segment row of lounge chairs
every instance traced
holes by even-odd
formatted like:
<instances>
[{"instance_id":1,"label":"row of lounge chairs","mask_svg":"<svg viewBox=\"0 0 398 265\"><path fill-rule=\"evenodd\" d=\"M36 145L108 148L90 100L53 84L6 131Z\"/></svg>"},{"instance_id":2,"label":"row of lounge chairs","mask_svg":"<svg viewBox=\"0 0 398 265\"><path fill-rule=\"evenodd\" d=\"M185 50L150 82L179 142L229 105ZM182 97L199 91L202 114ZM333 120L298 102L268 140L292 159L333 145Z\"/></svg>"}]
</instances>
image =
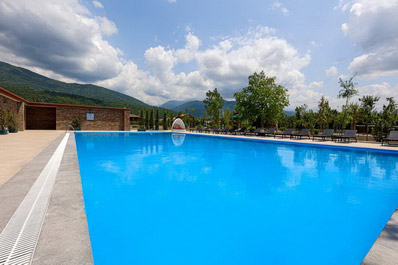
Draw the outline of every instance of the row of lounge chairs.
<instances>
[{"instance_id":1,"label":"row of lounge chairs","mask_svg":"<svg viewBox=\"0 0 398 265\"><path fill-rule=\"evenodd\" d=\"M246 130L246 128L236 129L229 129L212 128L214 129L206 128L198 128L190 130L199 132L219 134L239 135L252 136L277 137L295 139L301 139L305 138L314 140L321 140L323 141L330 140L338 142L349 142L353 141L357 142L357 130L345 130L342 135L334 135L334 129L325 129L321 132L319 134L311 135L311 130L307 128L300 131L296 132L294 128L289 128L279 133L276 128L270 128L268 129L260 128L250 131ZM395 141L398 141L398 131L391 131L387 137L382 140L382 145L389 144Z\"/></svg>"}]
</instances>

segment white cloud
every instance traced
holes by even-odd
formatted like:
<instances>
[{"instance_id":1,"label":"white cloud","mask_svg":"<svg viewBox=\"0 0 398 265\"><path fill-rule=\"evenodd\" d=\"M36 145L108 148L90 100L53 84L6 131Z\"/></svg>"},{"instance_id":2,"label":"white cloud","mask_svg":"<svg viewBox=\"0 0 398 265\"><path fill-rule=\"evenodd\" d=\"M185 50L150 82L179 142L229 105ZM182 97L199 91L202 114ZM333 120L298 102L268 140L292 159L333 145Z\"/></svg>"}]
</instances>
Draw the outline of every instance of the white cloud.
<instances>
[{"instance_id":1,"label":"white cloud","mask_svg":"<svg viewBox=\"0 0 398 265\"><path fill-rule=\"evenodd\" d=\"M102 3L98 1L92 1L92 4L97 8L103 9L104 7Z\"/></svg>"},{"instance_id":2,"label":"white cloud","mask_svg":"<svg viewBox=\"0 0 398 265\"><path fill-rule=\"evenodd\" d=\"M1 0L0 5L0 59L10 63L29 68L35 68L40 74L50 70L67 78L90 82L111 78L119 74L123 66L120 56L120 51L109 44L103 37L117 33L116 25L104 17L94 17L87 8L80 4L78 0L68 0L64 1L52 0L38 0L34 1L26 0Z\"/></svg>"},{"instance_id":3,"label":"white cloud","mask_svg":"<svg viewBox=\"0 0 398 265\"><path fill-rule=\"evenodd\" d=\"M267 27L250 28L244 35L232 37L225 37L210 48L201 49L201 40L190 32L185 36L185 47L178 49L166 48L162 46L152 47L145 52L145 56L150 72L146 73L139 71L137 67L128 66L119 77L99 83L105 86L120 89L125 86L124 92L137 97L151 104L158 104L170 99L203 99L207 90L217 87L225 98L232 98L234 93L247 85L247 77L257 71L263 71L269 76L277 76L277 82L282 84L288 88L292 106L305 103L314 107L321 94L313 90L323 86L323 82L314 82L307 84L304 75L300 70L309 64L311 58L309 54L300 55L298 51L284 40L272 35L276 31ZM175 72L175 67L185 63L189 63L196 66L192 72Z\"/></svg>"},{"instance_id":4,"label":"white cloud","mask_svg":"<svg viewBox=\"0 0 398 265\"><path fill-rule=\"evenodd\" d=\"M175 0L166 0L170 3L175 3L177 1Z\"/></svg>"},{"instance_id":5,"label":"white cloud","mask_svg":"<svg viewBox=\"0 0 398 265\"><path fill-rule=\"evenodd\" d=\"M358 72L358 75L367 78L376 78L384 76L398 75L398 29L397 24L398 4L398 0L380 0L376 1L368 0L354 0L356 1L341 2L339 6L344 11L349 9L349 20L342 25L343 32L352 39L357 46L363 51L363 54L355 58L350 64L349 69L353 72Z\"/></svg>"},{"instance_id":6,"label":"white cloud","mask_svg":"<svg viewBox=\"0 0 398 265\"><path fill-rule=\"evenodd\" d=\"M331 77L329 76L334 76L338 74L338 70L337 67L333 66L332 66L326 70L325 71L326 76Z\"/></svg>"},{"instance_id":7,"label":"white cloud","mask_svg":"<svg viewBox=\"0 0 398 265\"><path fill-rule=\"evenodd\" d=\"M175 49L163 46L149 47L144 54L148 71L141 70L134 62L123 59L123 52L109 44L105 38L118 32L115 23L104 17L95 16L77 0L37 0L33 2L28 0L1 0L0 5L0 59L30 69L47 76L67 81L92 82L129 94L151 104L158 104L170 99L203 99L207 90L217 87L226 98L232 98L234 93L247 85L247 77L255 72L263 71L269 76L276 76L277 82L289 89L291 103L293 106L304 103L316 105L320 95L315 89L322 86L322 82L307 83L301 69L309 64L311 58L309 53L302 54L285 40L275 36L277 30L262 26L252 27L239 35L218 38L211 47L202 47L201 40L187 28L184 47ZM191 71L187 72L176 71L185 64L189 64Z\"/></svg>"},{"instance_id":8,"label":"white cloud","mask_svg":"<svg viewBox=\"0 0 398 265\"><path fill-rule=\"evenodd\" d=\"M275 1L272 5L272 10L279 10L284 14L286 15L289 14L290 11L280 2L279 1Z\"/></svg>"}]
</instances>

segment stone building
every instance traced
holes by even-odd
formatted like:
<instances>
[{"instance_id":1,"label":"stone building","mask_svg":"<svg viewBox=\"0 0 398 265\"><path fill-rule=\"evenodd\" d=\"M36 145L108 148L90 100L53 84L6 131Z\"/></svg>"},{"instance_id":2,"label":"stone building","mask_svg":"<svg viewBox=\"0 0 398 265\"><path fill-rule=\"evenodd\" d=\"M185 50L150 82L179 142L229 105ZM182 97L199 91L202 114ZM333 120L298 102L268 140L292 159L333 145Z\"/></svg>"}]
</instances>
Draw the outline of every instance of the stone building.
<instances>
[{"instance_id":1,"label":"stone building","mask_svg":"<svg viewBox=\"0 0 398 265\"><path fill-rule=\"evenodd\" d=\"M129 109L123 108L118 108L61 104L46 103L30 102L16 95L1 87L0 88L0 108L13 111L19 116L19 130L31 129L54 130L65 130L67 124L71 124L73 118L80 118L82 122L82 130L121 130L126 131L130 129L130 114Z\"/></svg>"}]
</instances>

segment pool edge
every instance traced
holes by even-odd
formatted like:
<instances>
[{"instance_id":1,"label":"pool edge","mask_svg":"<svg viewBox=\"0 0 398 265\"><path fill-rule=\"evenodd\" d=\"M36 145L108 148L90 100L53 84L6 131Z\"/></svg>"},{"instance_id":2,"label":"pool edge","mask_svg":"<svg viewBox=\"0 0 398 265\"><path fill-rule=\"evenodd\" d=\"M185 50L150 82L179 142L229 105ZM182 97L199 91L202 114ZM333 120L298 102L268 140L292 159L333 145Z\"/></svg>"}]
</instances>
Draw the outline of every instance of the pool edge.
<instances>
[{"instance_id":1,"label":"pool edge","mask_svg":"<svg viewBox=\"0 0 398 265\"><path fill-rule=\"evenodd\" d=\"M93 259L86 215L84 208L83 196L80 173L77 155L77 149L75 141L75 135L71 133L68 141L65 150L53 189L48 209L36 249L33 257L32 264L93 264Z\"/></svg>"}]
</instances>

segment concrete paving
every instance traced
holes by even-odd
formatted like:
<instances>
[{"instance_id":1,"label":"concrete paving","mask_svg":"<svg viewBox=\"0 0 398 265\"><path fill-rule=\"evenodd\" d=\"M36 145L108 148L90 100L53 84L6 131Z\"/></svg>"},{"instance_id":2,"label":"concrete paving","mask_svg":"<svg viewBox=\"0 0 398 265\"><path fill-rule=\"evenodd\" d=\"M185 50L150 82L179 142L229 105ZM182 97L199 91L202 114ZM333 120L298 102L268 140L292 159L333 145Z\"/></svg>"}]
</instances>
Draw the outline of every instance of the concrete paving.
<instances>
[{"instance_id":1,"label":"concrete paving","mask_svg":"<svg viewBox=\"0 0 398 265\"><path fill-rule=\"evenodd\" d=\"M47 213L42 229L33 260L33 265L72 264L93 264L92 254L87 222L84 207L81 180L74 135L72 134L67 144L62 162L59 170Z\"/></svg>"},{"instance_id":2,"label":"concrete paving","mask_svg":"<svg viewBox=\"0 0 398 265\"><path fill-rule=\"evenodd\" d=\"M0 231L2 231L32 186L49 160L64 136L60 134L60 136L48 144L48 146L29 162L24 165L17 173L4 184L0 188ZM2 165L1 169L3 170L6 166ZM4 155L4 159L8 159L6 155Z\"/></svg>"},{"instance_id":3,"label":"concrete paving","mask_svg":"<svg viewBox=\"0 0 398 265\"><path fill-rule=\"evenodd\" d=\"M302 139L298 140L286 138L276 137L278 138L270 137L247 136L239 135L229 135L217 134L207 133L185 132L188 134L197 134L218 137L240 138L247 139L254 139L266 141L277 142L296 143L300 144L301 143L319 145L326 145L342 147L348 147L363 148L383 150L389 150L398 152L398 146L381 146L381 144L376 142L349 142L351 143L328 141L320 141L318 140L312 141L312 139Z\"/></svg>"},{"instance_id":4,"label":"concrete paving","mask_svg":"<svg viewBox=\"0 0 398 265\"><path fill-rule=\"evenodd\" d=\"M29 130L5 135L0 135L0 151L1 155L0 164L0 187L19 171L20 171L23 166L35 157L49 145L49 143L61 135L65 131L47 130Z\"/></svg>"}]
</instances>

